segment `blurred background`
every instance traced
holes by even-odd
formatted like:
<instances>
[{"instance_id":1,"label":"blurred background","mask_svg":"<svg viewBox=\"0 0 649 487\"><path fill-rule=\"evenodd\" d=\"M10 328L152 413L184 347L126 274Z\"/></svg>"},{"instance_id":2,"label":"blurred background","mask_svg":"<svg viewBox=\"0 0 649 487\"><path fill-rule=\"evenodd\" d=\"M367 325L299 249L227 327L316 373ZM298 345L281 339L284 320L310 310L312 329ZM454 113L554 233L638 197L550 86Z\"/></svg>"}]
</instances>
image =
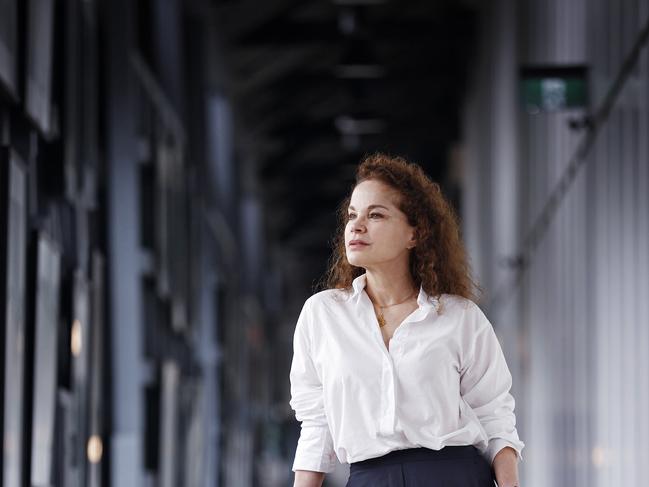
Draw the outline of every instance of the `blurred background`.
<instances>
[{"instance_id":1,"label":"blurred background","mask_svg":"<svg viewBox=\"0 0 649 487\"><path fill-rule=\"evenodd\" d=\"M649 433L649 130L648 36L649 0L396 1L387 0L0 0L0 333L0 429L3 436L0 487L119 486L283 487L292 485L291 465L300 428L288 404L293 331L300 308L324 272L335 224L335 208L350 189L356 165L364 153L384 151L421 164L457 208L475 276L486 290L480 305L494 326L513 376L518 432L526 447L519 467L522 487L575 487L644 485ZM326 486L344 486L348 470L344 464L326 478Z\"/></svg>"}]
</instances>

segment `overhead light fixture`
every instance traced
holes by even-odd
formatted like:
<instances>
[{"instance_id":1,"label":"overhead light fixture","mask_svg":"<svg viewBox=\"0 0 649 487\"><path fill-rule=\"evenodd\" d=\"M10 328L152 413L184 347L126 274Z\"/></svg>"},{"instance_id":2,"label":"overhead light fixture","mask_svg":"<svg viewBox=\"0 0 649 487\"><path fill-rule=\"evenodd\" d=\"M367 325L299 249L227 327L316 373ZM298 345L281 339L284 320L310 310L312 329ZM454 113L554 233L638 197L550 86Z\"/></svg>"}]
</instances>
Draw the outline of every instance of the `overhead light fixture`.
<instances>
[{"instance_id":1,"label":"overhead light fixture","mask_svg":"<svg viewBox=\"0 0 649 487\"><path fill-rule=\"evenodd\" d=\"M346 114L336 117L333 123L340 134L342 147L348 151L355 151L360 150L362 136L377 135L386 131L387 124L383 119L372 115L366 111L356 111L352 114Z\"/></svg>"},{"instance_id":2,"label":"overhead light fixture","mask_svg":"<svg viewBox=\"0 0 649 487\"><path fill-rule=\"evenodd\" d=\"M386 128L386 124L384 120L380 118L367 116L363 117L356 117L348 115L342 115L335 118L334 124L338 131L343 135L367 135L383 133Z\"/></svg>"}]
</instances>

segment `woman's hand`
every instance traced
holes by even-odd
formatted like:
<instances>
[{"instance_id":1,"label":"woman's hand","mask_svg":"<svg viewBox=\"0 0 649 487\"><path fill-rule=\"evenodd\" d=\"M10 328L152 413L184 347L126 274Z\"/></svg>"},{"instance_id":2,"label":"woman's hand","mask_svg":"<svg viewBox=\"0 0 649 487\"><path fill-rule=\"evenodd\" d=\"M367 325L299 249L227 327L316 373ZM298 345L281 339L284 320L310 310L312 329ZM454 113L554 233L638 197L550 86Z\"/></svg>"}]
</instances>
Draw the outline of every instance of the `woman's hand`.
<instances>
[{"instance_id":1,"label":"woman's hand","mask_svg":"<svg viewBox=\"0 0 649 487\"><path fill-rule=\"evenodd\" d=\"M493 466L497 483L499 487L519 487L518 472L518 460L516 452L512 447L503 447L496 455L493 461Z\"/></svg>"},{"instance_id":2,"label":"woman's hand","mask_svg":"<svg viewBox=\"0 0 649 487\"><path fill-rule=\"evenodd\" d=\"M312 471L300 470L296 470L295 474L294 485L293 487L321 487L326 473Z\"/></svg>"}]
</instances>

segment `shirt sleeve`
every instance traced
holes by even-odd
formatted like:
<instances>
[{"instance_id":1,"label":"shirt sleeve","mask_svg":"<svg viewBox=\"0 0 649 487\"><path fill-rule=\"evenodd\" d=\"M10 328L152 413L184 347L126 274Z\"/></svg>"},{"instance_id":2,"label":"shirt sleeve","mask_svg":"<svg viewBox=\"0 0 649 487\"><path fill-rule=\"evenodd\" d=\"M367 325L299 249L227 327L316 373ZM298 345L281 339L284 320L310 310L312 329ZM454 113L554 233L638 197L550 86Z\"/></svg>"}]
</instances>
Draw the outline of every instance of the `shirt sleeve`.
<instances>
[{"instance_id":1,"label":"shirt sleeve","mask_svg":"<svg viewBox=\"0 0 649 487\"><path fill-rule=\"evenodd\" d=\"M292 470L305 470L329 473L335 469L337 459L334 452L333 441L324 410L323 391L322 385L312 360L309 327L309 320L308 299L301 311L296 325L293 343L294 352L290 372L291 394L290 406L295 412L296 419L301 422L301 430L295 454Z\"/></svg>"},{"instance_id":2,"label":"shirt sleeve","mask_svg":"<svg viewBox=\"0 0 649 487\"><path fill-rule=\"evenodd\" d=\"M519 460L522 460L521 452L525 444L520 440L515 426L516 422L514 411L515 401L510 392L512 384L512 377L507 365L503 352L493 327L479 307L475 304L475 309L477 323L474 341L467 361L463 368L460 380L460 391L464 399L473 410L480 421L488 437L488 445L485 454L492 464L497 453L503 448L509 446L515 450Z\"/></svg>"}]
</instances>

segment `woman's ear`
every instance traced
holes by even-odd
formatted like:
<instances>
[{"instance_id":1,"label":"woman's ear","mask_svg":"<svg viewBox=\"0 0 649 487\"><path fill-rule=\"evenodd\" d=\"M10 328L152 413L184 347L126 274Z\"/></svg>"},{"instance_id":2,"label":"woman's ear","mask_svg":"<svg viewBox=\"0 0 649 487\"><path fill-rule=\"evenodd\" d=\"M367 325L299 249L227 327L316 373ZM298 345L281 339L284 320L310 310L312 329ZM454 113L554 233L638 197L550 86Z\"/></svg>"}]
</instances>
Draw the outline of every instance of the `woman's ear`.
<instances>
[{"instance_id":1,"label":"woman's ear","mask_svg":"<svg viewBox=\"0 0 649 487\"><path fill-rule=\"evenodd\" d=\"M407 248L410 249L415 248L417 243L416 238L414 231L409 240L409 242Z\"/></svg>"}]
</instances>

